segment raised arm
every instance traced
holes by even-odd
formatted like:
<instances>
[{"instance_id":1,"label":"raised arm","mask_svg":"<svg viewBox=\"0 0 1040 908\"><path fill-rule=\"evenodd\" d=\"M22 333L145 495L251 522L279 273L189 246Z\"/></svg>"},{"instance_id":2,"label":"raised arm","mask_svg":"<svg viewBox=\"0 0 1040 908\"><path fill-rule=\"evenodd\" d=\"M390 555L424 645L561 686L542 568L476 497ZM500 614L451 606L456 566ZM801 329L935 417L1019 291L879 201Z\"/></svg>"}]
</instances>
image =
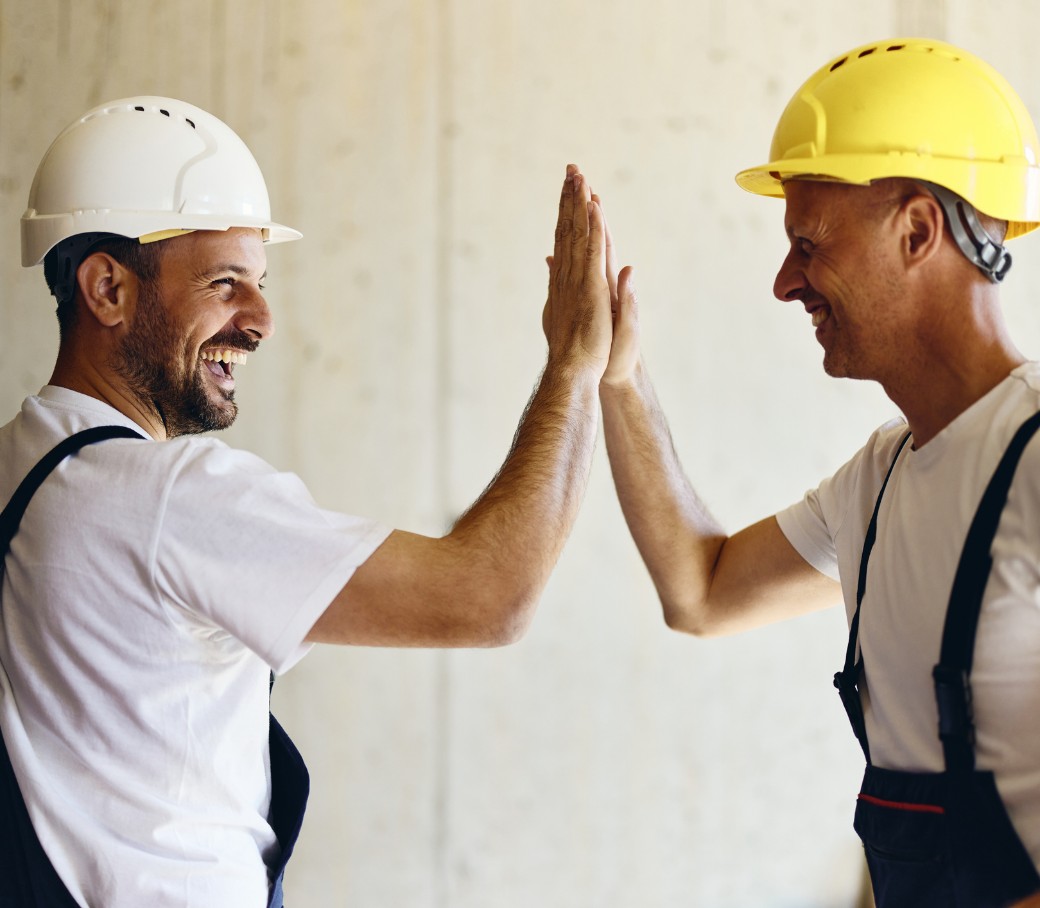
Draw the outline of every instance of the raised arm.
<instances>
[{"instance_id":1,"label":"raised arm","mask_svg":"<svg viewBox=\"0 0 1040 908\"><path fill-rule=\"evenodd\" d=\"M623 269L615 280L614 246L604 223L607 237L607 264L615 323L611 356L600 387L606 445L617 492L628 525L657 590L668 626L697 636L733 633L822 608L840 601L840 586L807 564L788 541L772 516L729 537L696 496L683 470L673 444L668 425L639 352L639 317L630 268Z\"/></svg>"},{"instance_id":2,"label":"raised arm","mask_svg":"<svg viewBox=\"0 0 1040 908\"><path fill-rule=\"evenodd\" d=\"M561 195L543 324L549 347L546 367L519 425L511 449L497 476L446 537L436 539L396 530L357 571L314 626L308 638L315 642L405 646L491 646L512 642L527 628L541 593L574 522L586 486L598 425L597 388L608 359L611 340L610 299L605 270L605 240L602 217L581 174L571 165Z\"/></svg>"}]
</instances>

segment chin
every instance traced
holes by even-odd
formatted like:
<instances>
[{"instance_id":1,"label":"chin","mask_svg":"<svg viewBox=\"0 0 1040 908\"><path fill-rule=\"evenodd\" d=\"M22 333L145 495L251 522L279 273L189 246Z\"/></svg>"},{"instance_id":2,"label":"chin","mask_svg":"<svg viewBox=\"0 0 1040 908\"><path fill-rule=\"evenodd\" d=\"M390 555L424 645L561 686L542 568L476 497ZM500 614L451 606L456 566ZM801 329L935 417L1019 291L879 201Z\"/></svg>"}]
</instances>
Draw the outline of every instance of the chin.
<instances>
[{"instance_id":1,"label":"chin","mask_svg":"<svg viewBox=\"0 0 1040 908\"><path fill-rule=\"evenodd\" d=\"M837 350L825 350L823 360L823 369L828 376L835 378L859 378L864 377L857 374L857 370L850 357Z\"/></svg>"},{"instance_id":2,"label":"chin","mask_svg":"<svg viewBox=\"0 0 1040 908\"><path fill-rule=\"evenodd\" d=\"M215 399L197 389L197 393L182 396L174 407L167 409L167 434L171 437L199 434L227 429L233 424L238 414L238 408L233 398L233 391L219 393Z\"/></svg>"},{"instance_id":3,"label":"chin","mask_svg":"<svg viewBox=\"0 0 1040 908\"><path fill-rule=\"evenodd\" d=\"M829 376L835 378L840 378L847 377L841 363L837 361L832 357L825 354L822 365L825 373Z\"/></svg>"}]
</instances>

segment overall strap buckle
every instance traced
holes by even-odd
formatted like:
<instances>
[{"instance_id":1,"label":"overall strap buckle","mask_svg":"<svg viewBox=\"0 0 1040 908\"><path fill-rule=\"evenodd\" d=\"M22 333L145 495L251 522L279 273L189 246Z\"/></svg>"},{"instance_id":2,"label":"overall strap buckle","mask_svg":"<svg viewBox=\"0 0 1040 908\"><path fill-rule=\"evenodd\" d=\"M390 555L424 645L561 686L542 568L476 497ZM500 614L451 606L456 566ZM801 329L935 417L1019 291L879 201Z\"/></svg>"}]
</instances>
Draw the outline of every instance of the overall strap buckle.
<instances>
[{"instance_id":1,"label":"overall strap buckle","mask_svg":"<svg viewBox=\"0 0 1040 908\"><path fill-rule=\"evenodd\" d=\"M858 683L860 666L856 665L851 671L843 670L835 673L833 683L838 692L854 734L863 750L866 761L870 762L869 748L866 732L865 718Z\"/></svg>"}]
</instances>

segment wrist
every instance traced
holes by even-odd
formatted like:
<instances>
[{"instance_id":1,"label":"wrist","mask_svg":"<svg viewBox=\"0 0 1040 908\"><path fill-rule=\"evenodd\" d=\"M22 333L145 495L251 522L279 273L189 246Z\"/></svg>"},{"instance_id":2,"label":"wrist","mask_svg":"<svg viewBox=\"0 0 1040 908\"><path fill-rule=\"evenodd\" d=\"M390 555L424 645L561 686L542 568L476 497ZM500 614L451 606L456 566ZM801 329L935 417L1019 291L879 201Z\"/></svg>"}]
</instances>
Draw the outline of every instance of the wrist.
<instances>
[{"instance_id":1,"label":"wrist","mask_svg":"<svg viewBox=\"0 0 1040 908\"><path fill-rule=\"evenodd\" d=\"M607 370L602 377L599 384L599 392L602 397L638 393L647 380L646 373L642 358L640 356L632 366L623 370Z\"/></svg>"},{"instance_id":2,"label":"wrist","mask_svg":"<svg viewBox=\"0 0 1040 908\"><path fill-rule=\"evenodd\" d=\"M572 351L565 353L556 353L550 348L546 361L545 372L550 373L570 382L578 383L591 382L594 389L601 380L607 363L606 359L582 352Z\"/></svg>"}]
</instances>

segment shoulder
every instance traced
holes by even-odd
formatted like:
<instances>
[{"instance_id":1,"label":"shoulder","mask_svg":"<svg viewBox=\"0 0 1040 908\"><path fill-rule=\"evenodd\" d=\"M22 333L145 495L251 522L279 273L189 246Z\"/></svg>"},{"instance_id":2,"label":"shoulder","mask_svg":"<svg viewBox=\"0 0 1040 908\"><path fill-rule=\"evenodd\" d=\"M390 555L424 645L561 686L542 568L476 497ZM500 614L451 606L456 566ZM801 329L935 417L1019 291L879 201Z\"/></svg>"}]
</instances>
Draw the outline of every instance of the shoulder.
<instances>
[{"instance_id":1,"label":"shoulder","mask_svg":"<svg viewBox=\"0 0 1040 908\"><path fill-rule=\"evenodd\" d=\"M250 452L232 447L219 439L207 436L178 438L155 444L151 453L158 459L171 466L181 473L203 477L223 478L231 475L250 476L269 475L277 472L275 468L260 457Z\"/></svg>"},{"instance_id":2,"label":"shoulder","mask_svg":"<svg viewBox=\"0 0 1040 908\"><path fill-rule=\"evenodd\" d=\"M1027 361L1013 370L1010 376L1014 384L1021 389L1021 393L1033 395L1036 400L1040 401L1040 362L1034 361Z\"/></svg>"},{"instance_id":3,"label":"shoulder","mask_svg":"<svg viewBox=\"0 0 1040 908\"><path fill-rule=\"evenodd\" d=\"M899 417L885 423L873 432L862 447L833 475L821 483L821 488L843 489L849 491L857 487L869 494L876 493L900 451L904 446L909 434L909 430L904 418Z\"/></svg>"},{"instance_id":4,"label":"shoulder","mask_svg":"<svg viewBox=\"0 0 1040 908\"><path fill-rule=\"evenodd\" d=\"M846 527L860 528L864 522L861 515L872 507L885 476L908 432L905 421L900 418L886 423L871 434L864 445L832 475L824 479L818 487L807 492L803 499L775 515L781 530L803 558L823 573L837 579L839 562L842 552L838 544L845 534Z\"/></svg>"}]
</instances>

